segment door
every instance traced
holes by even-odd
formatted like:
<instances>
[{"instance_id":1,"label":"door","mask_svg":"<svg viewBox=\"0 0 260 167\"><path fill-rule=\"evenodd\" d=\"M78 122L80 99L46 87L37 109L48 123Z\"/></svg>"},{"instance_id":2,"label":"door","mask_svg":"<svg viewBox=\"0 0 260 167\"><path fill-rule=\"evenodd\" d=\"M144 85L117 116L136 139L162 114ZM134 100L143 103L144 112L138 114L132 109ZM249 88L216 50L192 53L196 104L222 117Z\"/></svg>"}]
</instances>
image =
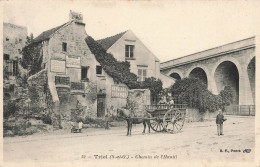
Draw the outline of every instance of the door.
<instances>
[{"instance_id":1,"label":"door","mask_svg":"<svg viewBox=\"0 0 260 167\"><path fill-rule=\"evenodd\" d=\"M97 95L97 117L103 117L105 114L105 104L106 96L104 95Z\"/></svg>"}]
</instances>

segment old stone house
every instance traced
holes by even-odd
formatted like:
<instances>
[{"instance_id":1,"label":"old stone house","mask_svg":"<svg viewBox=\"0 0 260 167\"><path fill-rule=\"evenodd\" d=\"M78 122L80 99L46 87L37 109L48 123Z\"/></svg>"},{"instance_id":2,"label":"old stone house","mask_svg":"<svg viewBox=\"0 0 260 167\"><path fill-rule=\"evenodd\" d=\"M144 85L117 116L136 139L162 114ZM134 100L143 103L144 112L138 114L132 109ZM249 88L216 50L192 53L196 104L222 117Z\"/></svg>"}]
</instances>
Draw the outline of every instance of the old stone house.
<instances>
[{"instance_id":1,"label":"old stone house","mask_svg":"<svg viewBox=\"0 0 260 167\"><path fill-rule=\"evenodd\" d=\"M30 86L35 87L38 92L43 108L49 108L59 115L64 119L70 119L71 115L71 112L78 108L83 108L82 117L102 117L105 115L106 109L112 105L116 108L126 106L126 100L128 93L128 88L125 84L119 83L115 83L112 77L111 77L104 71L95 57L91 52L84 39L88 36L85 30L85 24L82 15L71 11L69 22L49 30L45 31L35 38L33 42L28 47L32 47L39 48L39 54L35 55L34 59L38 61L41 67L37 73L29 77L28 81ZM24 55L24 60L29 59L28 55ZM31 62L32 64L36 62Z\"/></svg>"},{"instance_id":2,"label":"old stone house","mask_svg":"<svg viewBox=\"0 0 260 167\"><path fill-rule=\"evenodd\" d=\"M3 74L4 100L8 100L13 99L16 97L17 84L17 75L21 76L22 73L24 73L24 69L20 66L19 62L22 57L22 49L25 45L27 34L27 28L22 26L15 25L10 23L3 23Z\"/></svg>"}]
</instances>

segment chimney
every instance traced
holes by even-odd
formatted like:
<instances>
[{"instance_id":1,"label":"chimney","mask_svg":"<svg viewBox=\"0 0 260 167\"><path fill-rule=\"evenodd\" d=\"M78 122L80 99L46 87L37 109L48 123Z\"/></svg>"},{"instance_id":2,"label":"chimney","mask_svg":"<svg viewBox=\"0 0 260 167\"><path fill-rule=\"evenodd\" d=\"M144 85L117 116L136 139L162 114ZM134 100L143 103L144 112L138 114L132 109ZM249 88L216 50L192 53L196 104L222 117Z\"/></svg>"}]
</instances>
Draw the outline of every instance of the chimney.
<instances>
[{"instance_id":1,"label":"chimney","mask_svg":"<svg viewBox=\"0 0 260 167\"><path fill-rule=\"evenodd\" d=\"M74 20L81 23L83 22L83 15L80 13L75 12L71 10L70 11L69 17L70 21Z\"/></svg>"}]
</instances>

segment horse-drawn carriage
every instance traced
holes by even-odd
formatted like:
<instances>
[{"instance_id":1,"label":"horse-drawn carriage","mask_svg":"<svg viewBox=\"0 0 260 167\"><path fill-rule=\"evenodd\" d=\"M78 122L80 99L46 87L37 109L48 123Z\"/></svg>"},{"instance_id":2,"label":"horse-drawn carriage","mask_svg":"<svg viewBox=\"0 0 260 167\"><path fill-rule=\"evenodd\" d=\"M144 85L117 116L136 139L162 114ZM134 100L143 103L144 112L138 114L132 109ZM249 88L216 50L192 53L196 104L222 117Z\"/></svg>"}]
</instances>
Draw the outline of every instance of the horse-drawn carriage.
<instances>
[{"instance_id":1,"label":"horse-drawn carriage","mask_svg":"<svg viewBox=\"0 0 260 167\"><path fill-rule=\"evenodd\" d=\"M150 105L146 106L146 111L152 115L152 118L148 118L150 119L151 128L156 132L160 132L165 131L172 133L176 133L180 131L183 128L186 115L186 105L184 104L176 104L168 105L164 104L162 105Z\"/></svg>"},{"instance_id":2,"label":"horse-drawn carriage","mask_svg":"<svg viewBox=\"0 0 260 167\"><path fill-rule=\"evenodd\" d=\"M126 127L128 128L127 135L131 135L132 124L136 124L143 123L144 127L143 134L145 133L146 125L147 124L149 129L148 130L149 134L150 132L150 128L156 132L165 132L176 133L180 131L183 128L186 115L186 105L184 104L170 104L172 105L165 104L161 104L159 105L147 105L145 109L146 110L141 113L142 116L135 116L138 115L126 109L118 109L117 111L117 115L124 118L127 122L128 126Z\"/></svg>"}]
</instances>

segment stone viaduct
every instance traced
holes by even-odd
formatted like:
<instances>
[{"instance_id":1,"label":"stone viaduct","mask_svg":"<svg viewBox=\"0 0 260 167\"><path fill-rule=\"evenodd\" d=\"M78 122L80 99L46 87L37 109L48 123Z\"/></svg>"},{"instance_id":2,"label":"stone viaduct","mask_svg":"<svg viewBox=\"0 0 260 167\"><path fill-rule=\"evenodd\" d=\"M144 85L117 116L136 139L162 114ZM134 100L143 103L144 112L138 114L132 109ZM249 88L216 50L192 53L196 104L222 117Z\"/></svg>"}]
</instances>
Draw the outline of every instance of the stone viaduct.
<instances>
[{"instance_id":1,"label":"stone viaduct","mask_svg":"<svg viewBox=\"0 0 260 167\"><path fill-rule=\"evenodd\" d=\"M160 64L161 73L172 77L176 79L179 79L187 77L196 77L201 79L207 84L208 88L212 93L217 94L227 86L231 86L234 95L233 104L238 105L255 105L255 37L251 37L243 40L238 41L214 48L179 58L164 62Z\"/></svg>"}]
</instances>

